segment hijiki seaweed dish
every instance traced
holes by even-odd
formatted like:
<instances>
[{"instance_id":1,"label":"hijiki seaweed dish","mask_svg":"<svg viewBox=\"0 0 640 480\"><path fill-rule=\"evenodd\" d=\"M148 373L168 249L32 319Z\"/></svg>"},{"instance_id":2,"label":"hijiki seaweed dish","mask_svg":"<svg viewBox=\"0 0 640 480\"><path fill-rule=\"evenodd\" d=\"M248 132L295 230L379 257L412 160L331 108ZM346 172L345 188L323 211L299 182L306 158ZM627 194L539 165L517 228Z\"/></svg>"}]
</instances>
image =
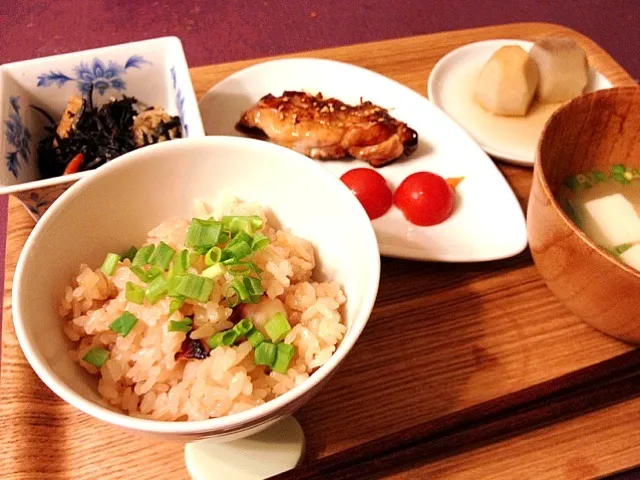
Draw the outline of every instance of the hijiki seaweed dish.
<instances>
[{"instance_id":1,"label":"hijiki seaweed dish","mask_svg":"<svg viewBox=\"0 0 640 480\"><path fill-rule=\"evenodd\" d=\"M48 133L38 144L38 161L41 177L48 178L95 169L121 155L147 145L182 137L182 125L179 117L170 115L159 106L147 106L135 98L124 95L120 98L112 98L100 107L94 104L91 88L84 99L75 94L70 98L59 122L40 108L33 107L45 116L50 123L45 129Z\"/></svg>"}]
</instances>

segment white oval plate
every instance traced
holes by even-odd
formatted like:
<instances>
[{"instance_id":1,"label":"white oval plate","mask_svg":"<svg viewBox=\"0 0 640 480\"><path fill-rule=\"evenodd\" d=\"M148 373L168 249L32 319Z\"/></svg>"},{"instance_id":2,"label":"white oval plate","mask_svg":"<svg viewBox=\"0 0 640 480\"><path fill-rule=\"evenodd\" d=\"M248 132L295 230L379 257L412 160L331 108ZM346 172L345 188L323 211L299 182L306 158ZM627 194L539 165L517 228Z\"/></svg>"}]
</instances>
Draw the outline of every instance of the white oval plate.
<instances>
[{"instance_id":1,"label":"white oval plate","mask_svg":"<svg viewBox=\"0 0 640 480\"><path fill-rule=\"evenodd\" d=\"M199 102L206 135L243 135L234 128L242 113L266 94L281 95L284 90L302 90L312 93L322 92L325 97L335 97L347 103L358 104L361 97L391 110L392 115L405 122L419 133L419 147L412 155L377 170L394 190L407 175L420 171L430 171L445 177L466 177L457 189L455 209L451 217L441 224L430 227L420 227L410 224L395 206L386 214L373 222L382 255L420 260L455 262L487 261L509 257L521 252L527 245L524 215L512 190L491 160L457 124L425 98L412 90L384 76L359 67L334 61L315 59L284 59L261 63L234 73L213 87ZM321 164L338 177L350 169L369 166L366 162L356 160L322 161ZM286 175L288 172L274 172L274 175Z\"/></svg>"},{"instance_id":2,"label":"white oval plate","mask_svg":"<svg viewBox=\"0 0 640 480\"><path fill-rule=\"evenodd\" d=\"M534 42L505 39L476 42L457 48L441 58L431 72L428 82L428 93L429 99L463 127L480 145L490 155L516 165L533 167L536 145L547 119L562 104L544 105L534 104L527 117L504 117L494 116L482 109L473 99L473 81L483 66L495 51L504 46L517 45L528 51L532 48ZM611 82L604 76L590 67L586 92L613 87Z\"/></svg>"}]
</instances>

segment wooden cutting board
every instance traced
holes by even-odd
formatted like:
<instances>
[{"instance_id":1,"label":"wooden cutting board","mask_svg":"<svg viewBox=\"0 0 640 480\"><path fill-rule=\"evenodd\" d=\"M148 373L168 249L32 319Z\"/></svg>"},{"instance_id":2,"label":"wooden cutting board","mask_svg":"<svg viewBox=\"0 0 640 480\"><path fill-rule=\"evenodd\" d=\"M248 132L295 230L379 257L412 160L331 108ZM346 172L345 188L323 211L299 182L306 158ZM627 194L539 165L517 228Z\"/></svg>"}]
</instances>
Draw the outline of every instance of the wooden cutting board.
<instances>
[{"instance_id":1,"label":"wooden cutting board","mask_svg":"<svg viewBox=\"0 0 640 480\"><path fill-rule=\"evenodd\" d=\"M325 390L296 414L307 435L307 464L347 455L378 438L404 430L404 438L473 421L564 387L592 381L640 362L632 348L591 329L561 306L539 278L528 251L511 259L481 264L439 264L383 259L381 285L373 314L360 340ZM174 480L188 477L183 461L183 445L140 438L95 420L63 403L41 383L28 365L18 345L11 320L11 287L16 260L34 223L15 199L11 199L7 237L0 395L0 472L11 479L124 478L165 478ZM424 95L429 72L439 58L456 47L473 41L497 38L536 39L552 34L574 37L588 52L590 63L617 85L634 85L632 78L605 52L591 40L571 30L554 25L533 23L508 25L443 33L295 54L350 62L389 76ZM259 59L191 69L193 81L198 97L228 74L265 59ZM524 208L531 183L531 170L499 164Z\"/></svg>"}]
</instances>

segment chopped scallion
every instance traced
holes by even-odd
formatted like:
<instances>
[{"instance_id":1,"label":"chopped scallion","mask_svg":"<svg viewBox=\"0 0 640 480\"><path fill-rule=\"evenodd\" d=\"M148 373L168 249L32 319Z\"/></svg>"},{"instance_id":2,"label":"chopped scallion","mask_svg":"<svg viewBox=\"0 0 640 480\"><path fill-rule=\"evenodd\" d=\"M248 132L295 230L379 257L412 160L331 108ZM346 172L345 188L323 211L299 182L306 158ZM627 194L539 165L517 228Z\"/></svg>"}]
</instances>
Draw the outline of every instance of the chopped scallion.
<instances>
[{"instance_id":1,"label":"chopped scallion","mask_svg":"<svg viewBox=\"0 0 640 480\"><path fill-rule=\"evenodd\" d=\"M286 374L287 371L292 358L293 358L295 351L295 346L285 343L279 343L276 347L276 358L272 366L272 370L279 373Z\"/></svg>"},{"instance_id":2,"label":"chopped scallion","mask_svg":"<svg viewBox=\"0 0 640 480\"><path fill-rule=\"evenodd\" d=\"M254 232L262 228L264 225L263 219L259 216L258 215L254 215L249 217L250 224Z\"/></svg>"},{"instance_id":3,"label":"chopped scallion","mask_svg":"<svg viewBox=\"0 0 640 480\"><path fill-rule=\"evenodd\" d=\"M221 257L222 255L222 251L219 247L215 246L211 248L210 248L205 255L205 263L207 266L211 266L219 262L220 262Z\"/></svg>"},{"instance_id":4,"label":"chopped scallion","mask_svg":"<svg viewBox=\"0 0 640 480\"><path fill-rule=\"evenodd\" d=\"M253 329L249 331L246 335L247 339L251 344L253 348L255 348L261 343L265 341L265 338L263 334L258 330L254 328Z\"/></svg>"},{"instance_id":5,"label":"chopped scallion","mask_svg":"<svg viewBox=\"0 0 640 480\"><path fill-rule=\"evenodd\" d=\"M134 327L137 324L138 320L134 315L128 312L124 312L124 313L114 320L114 322L109 325L110 329L124 337L126 337Z\"/></svg>"},{"instance_id":6,"label":"chopped scallion","mask_svg":"<svg viewBox=\"0 0 640 480\"><path fill-rule=\"evenodd\" d=\"M216 263L202 271L201 275L208 278L214 279L218 277L223 274L224 274L225 270L224 266L220 263Z\"/></svg>"},{"instance_id":7,"label":"chopped scallion","mask_svg":"<svg viewBox=\"0 0 640 480\"><path fill-rule=\"evenodd\" d=\"M271 367L274 363L276 359L277 349L276 345L272 343L267 341L263 341L255 348L254 353L254 364L259 365L265 365Z\"/></svg>"},{"instance_id":8,"label":"chopped scallion","mask_svg":"<svg viewBox=\"0 0 640 480\"><path fill-rule=\"evenodd\" d=\"M181 332L188 333L192 328L192 322L191 318L187 317L181 321L170 321L168 327L168 331L173 332Z\"/></svg>"},{"instance_id":9,"label":"chopped scallion","mask_svg":"<svg viewBox=\"0 0 640 480\"><path fill-rule=\"evenodd\" d=\"M250 296L257 295L263 295L263 290L261 281L259 278L249 277L244 277L244 284Z\"/></svg>"},{"instance_id":10,"label":"chopped scallion","mask_svg":"<svg viewBox=\"0 0 640 480\"><path fill-rule=\"evenodd\" d=\"M132 246L120 254L120 260L122 261L128 258L131 262L132 261L136 254L138 250L135 246Z\"/></svg>"},{"instance_id":11,"label":"chopped scallion","mask_svg":"<svg viewBox=\"0 0 640 480\"><path fill-rule=\"evenodd\" d=\"M233 274L242 275L250 273L252 270L250 262L244 262L236 263L232 259L228 261L227 268L229 272Z\"/></svg>"},{"instance_id":12,"label":"chopped scallion","mask_svg":"<svg viewBox=\"0 0 640 480\"><path fill-rule=\"evenodd\" d=\"M131 282L127 282L125 289L125 296L128 301L138 304L143 304L145 295L145 289Z\"/></svg>"},{"instance_id":13,"label":"chopped scallion","mask_svg":"<svg viewBox=\"0 0 640 480\"><path fill-rule=\"evenodd\" d=\"M106 256L104 261L101 267L103 273L108 276L112 275L115 271L120 260L120 255L113 253L108 253Z\"/></svg>"},{"instance_id":14,"label":"chopped scallion","mask_svg":"<svg viewBox=\"0 0 640 480\"><path fill-rule=\"evenodd\" d=\"M224 335L225 332L218 332L210 337L208 344L211 349L214 349L221 345L222 345L222 339Z\"/></svg>"},{"instance_id":15,"label":"chopped scallion","mask_svg":"<svg viewBox=\"0 0 640 480\"><path fill-rule=\"evenodd\" d=\"M94 347L86 353L83 357L84 361L98 368L102 367L108 358L109 356L109 351L102 348Z\"/></svg>"},{"instance_id":16,"label":"chopped scallion","mask_svg":"<svg viewBox=\"0 0 640 480\"><path fill-rule=\"evenodd\" d=\"M252 242L252 236L248 234L248 233L244 231L240 231L234 236L233 237L226 246L227 248L232 246L236 244L244 242L250 245Z\"/></svg>"},{"instance_id":17,"label":"chopped scallion","mask_svg":"<svg viewBox=\"0 0 640 480\"><path fill-rule=\"evenodd\" d=\"M249 217L237 216L225 216L221 219L223 226L224 230L229 231L233 235L241 231L249 233L251 232L251 227Z\"/></svg>"},{"instance_id":18,"label":"chopped scallion","mask_svg":"<svg viewBox=\"0 0 640 480\"><path fill-rule=\"evenodd\" d=\"M141 280L146 283L150 282L163 273L159 267L155 266L151 266L148 270L144 270L141 266L132 266L131 271Z\"/></svg>"},{"instance_id":19,"label":"chopped scallion","mask_svg":"<svg viewBox=\"0 0 640 480\"><path fill-rule=\"evenodd\" d=\"M252 253L253 251L250 244L244 241L242 242L238 242L226 247L222 253L222 259L225 260L229 259L233 259L238 262Z\"/></svg>"},{"instance_id":20,"label":"chopped scallion","mask_svg":"<svg viewBox=\"0 0 640 480\"><path fill-rule=\"evenodd\" d=\"M193 274L187 274L172 277L168 286L167 287L170 296L182 296L204 302L208 301L214 285L213 280L206 277Z\"/></svg>"},{"instance_id":21,"label":"chopped scallion","mask_svg":"<svg viewBox=\"0 0 640 480\"><path fill-rule=\"evenodd\" d=\"M188 269L191 265L191 260L189 252L187 249L184 249L178 253L175 258L173 268L173 273L180 275L186 273Z\"/></svg>"},{"instance_id":22,"label":"chopped scallion","mask_svg":"<svg viewBox=\"0 0 640 480\"><path fill-rule=\"evenodd\" d=\"M152 244L141 247L136 253L132 261L132 266L142 266L147 265L152 254L156 247Z\"/></svg>"},{"instance_id":23,"label":"chopped scallion","mask_svg":"<svg viewBox=\"0 0 640 480\"><path fill-rule=\"evenodd\" d=\"M259 232L254 235L252 242L251 247L254 252L262 249L266 247L270 242L269 238L263 234Z\"/></svg>"},{"instance_id":24,"label":"chopped scallion","mask_svg":"<svg viewBox=\"0 0 640 480\"><path fill-rule=\"evenodd\" d=\"M250 332L253 328L253 324L251 320L247 318L243 319L234 326L233 329L237 333L239 337L244 336Z\"/></svg>"},{"instance_id":25,"label":"chopped scallion","mask_svg":"<svg viewBox=\"0 0 640 480\"><path fill-rule=\"evenodd\" d=\"M173 314L173 313L181 308L184 304L185 298L181 296L180 297L172 298L171 302L170 303L169 315Z\"/></svg>"},{"instance_id":26,"label":"chopped scallion","mask_svg":"<svg viewBox=\"0 0 640 480\"><path fill-rule=\"evenodd\" d=\"M196 248L204 248L208 249L216 245L219 241L220 234L222 230L222 223L214 220L205 220L193 218L187 232L184 246Z\"/></svg>"},{"instance_id":27,"label":"chopped scallion","mask_svg":"<svg viewBox=\"0 0 640 480\"><path fill-rule=\"evenodd\" d=\"M264 327L267 334L271 340L275 343L282 341L291 330L291 327L287 319L283 313L277 312L269 318Z\"/></svg>"},{"instance_id":28,"label":"chopped scallion","mask_svg":"<svg viewBox=\"0 0 640 480\"><path fill-rule=\"evenodd\" d=\"M174 249L164 242L161 241L156 247L150 256L148 261L152 264L157 266L163 270L166 270L169 266L173 258L175 253L175 249Z\"/></svg>"},{"instance_id":29,"label":"chopped scallion","mask_svg":"<svg viewBox=\"0 0 640 480\"><path fill-rule=\"evenodd\" d=\"M222 345L227 346L233 345L239 336L237 332L232 329L229 329L215 334L211 337L208 343L212 349Z\"/></svg>"},{"instance_id":30,"label":"chopped scallion","mask_svg":"<svg viewBox=\"0 0 640 480\"><path fill-rule=\"evenodd\" d=\"M238 278L237 278L231 282L231 284L230 288L233 289L240 299L240 301L243 301L249 298L249 293L246 288L242 280Z\"/></svg>"},{"instance_id":31,"label":"chopped scallion","mask_svg":"<svg viewBox=\"0 0 640 480\"><path fill-rule=\"evenodd\" d=\"M167 280L163 275L159 275L150 282L147 287L145 291L145 295L151 304L154 304L160 300L167 292Z\"/></svg>"}]
</instances>

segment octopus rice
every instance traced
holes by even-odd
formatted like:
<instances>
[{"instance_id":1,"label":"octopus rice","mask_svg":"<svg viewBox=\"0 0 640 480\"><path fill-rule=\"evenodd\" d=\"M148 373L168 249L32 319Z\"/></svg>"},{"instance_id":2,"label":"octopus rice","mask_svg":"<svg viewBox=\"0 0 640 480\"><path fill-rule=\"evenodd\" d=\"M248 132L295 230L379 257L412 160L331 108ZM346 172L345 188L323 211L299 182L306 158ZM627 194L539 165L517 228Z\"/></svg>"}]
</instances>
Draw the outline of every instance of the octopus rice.
<instances>
[{"instance_id":1,"label":"octopus rice","mask_svg":"<svg viewBox=\"0 0 640 480\"><path fill-rule=\"evenodd\" d=\"M75 344L70 356L89 372L98 376L98 391L107 402L133 416L165 421L200 420L237 413L265 403L302 383L331 357L346 331L341 312L346 299L340 284L314 281L315 253L312 244L284 229L277 229L268 224L265 213L259 205L233 199L217 206L212 217L230 216L260 218L258 232L268 238L268 244L250 255L251 260L259 273L260 295L252 297L254 301L230 306L229 291L235 276L228 270L213 279L213 288L204 302L188 298L174 311L172 298L166 296L153 303L146 298L140 303L128 300L128 289L144 289L148 285L132 271L132 259L120 257L109 275L101 268L93 269L83 264L66 289L60 307L65 333ZM239 336L230 345L212 343L217 333L233 331L242 318L251 320L254 332L266 339L265 345L270 347L268 321L279 313L284 315L290 328L279 342L294 352L284 369L256 363L257 349L249 339L249 332ZM191 220L172 219L162 223L149 232L146 244L158 246L163 242L177 252L183 251ZM201 275L206 269L205 256L192 253L188 274ZM138 320L125 335L113 327L126 314ZM102 351L107 359L97 363L91 360L91 352ZM172 327L185 325L190 331L177 331ZM196 217L211 218L211 213L204 211Z\"/></svg>"}]
</instances>

